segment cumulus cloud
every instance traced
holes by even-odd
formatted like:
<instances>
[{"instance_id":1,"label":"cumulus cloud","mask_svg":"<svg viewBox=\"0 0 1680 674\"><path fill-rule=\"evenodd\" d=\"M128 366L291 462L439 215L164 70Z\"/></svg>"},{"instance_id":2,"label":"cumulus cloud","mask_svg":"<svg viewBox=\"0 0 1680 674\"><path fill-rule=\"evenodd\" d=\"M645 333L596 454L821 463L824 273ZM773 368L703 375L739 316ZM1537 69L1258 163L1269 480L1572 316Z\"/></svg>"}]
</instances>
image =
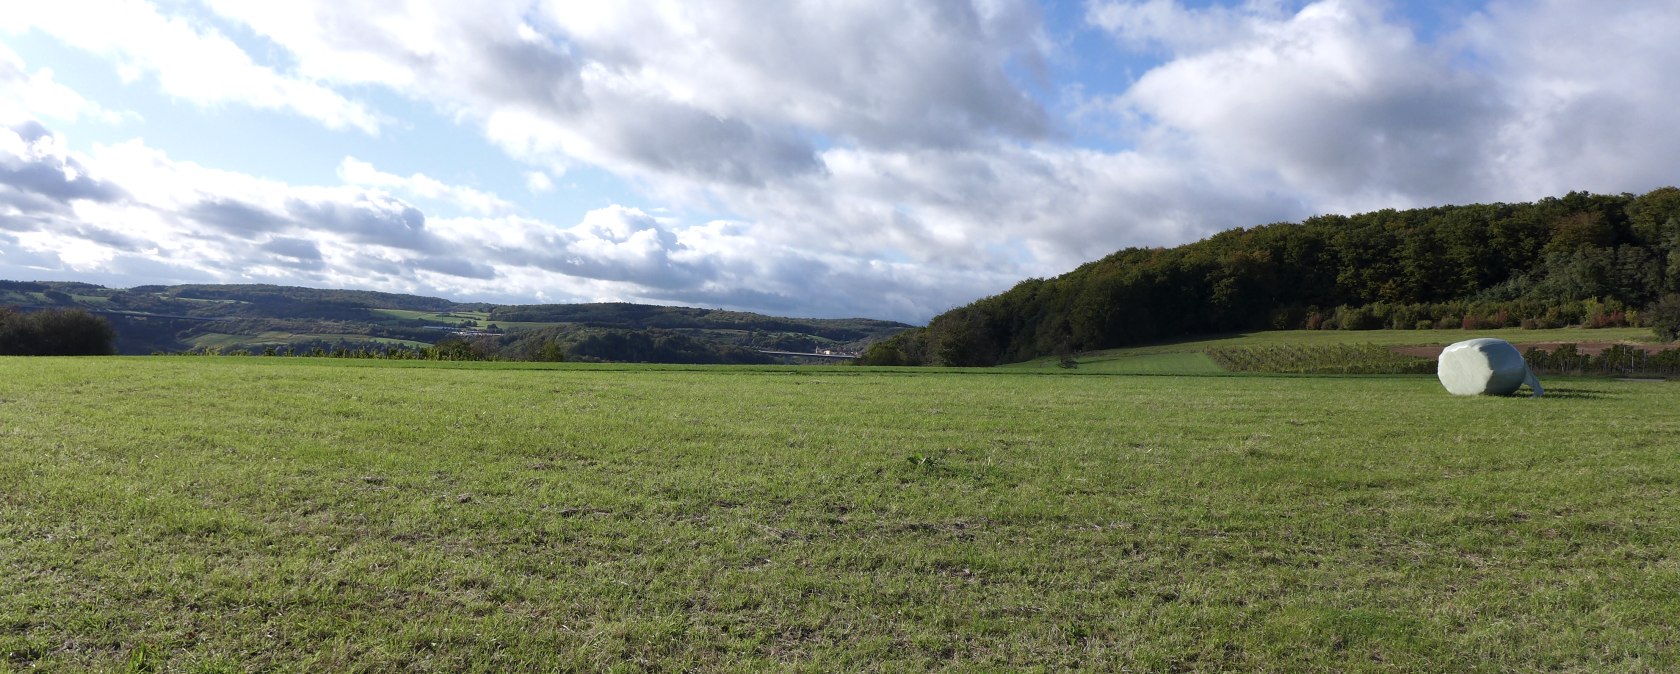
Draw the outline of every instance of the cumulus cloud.
<instances>
[{"instance_id":1,"label":"cumulus cloud","mask_svg":"<svg viewBox=\"0 0 1680 674\"><path fill-rule=\"evenodd\" d=\"M84 201L111 202L125 197L122 189L92 175L83 163L67 151L63 139L36 122L26 122L12 128L0 128L0 227L17 231L35 229L45 224L72 214L75 203Z\"/></svg>"},{"instance_id":2,"label":"cumulus cloud","mask_svg":"<svg viewBox=\"0 0 1680 674\"><path fill-rule=\"evenodd\" d=\"M1392 6L1373 0L1321 0L1286 13L1274 2L1191 9L1173 0L1103 1L1090 4L1086 19L1129 47L1164 51L1167 60L1141 76L1130 89L1110 99L1112 113L1127 122L1140 146L1156 156L1236 168L1267 189L1294 196L1303 212L1348 211L1454 202L1531 199L1576 189L1643 190L1662 185L1680 136L1666 130L1661 111L1680 103L1680 93L1660 83L1680 64L1680 45L1657 37L1680 25L1672 7L1660 1L1605 4L1493 2L1436 43L1423 43L1408 24L1388 13Z\"/></svg>"},{"instance_id":3,"label":"cumulus cloud","mask_svg":"<svg viewBox=\"0 0 1680 674\"><path fill-rule=\"evenodd\" d=\"M377 134L381 120L371 109L313 81L284 74L254 62L248 54L220 31L181 16L166 16L144 0L63 0L51 2L7 3L3 30L14 33L33 29L51 35L65 43L113 60L125 80L135 80L145 75L155 76L162 89L170 95L204 105L235 103L266 109L286 110L311 118L335 129L350 128Z\"/></svg>"},{"instance_id":4,"label":"cumulus cloud","mask_svg":"<svg viewBox=\"0 0 1680 674\"><path fill-rule=\"evenodd\" d=\"M88 269L183 269L220 279L262 279L501 298L509 301L607 299L692 303L766 310L921 319L1029 277L1054 274L1123 246L1174 245L1224 229L1311 215L1453 202L1533 199L1574 189L1639 192L1671 181L1680 139L1664 116L1680 102L1671 74L1680 66L1680 17L1665 0L1600 3L1489 0L1458 23L1419 32L1383 0L1188 2L1169 0L1087 0L1078 29L1109 37L1112 55L1127 57L1134 76L1111 87L1067 81L1069 35L1049 35L1033 0L911 0L580 3L545 0L254 3L225 0L155 6L134 0L102 4L28 3L6 9L6 31L37 30L113 61L126 73L187 101L285 110L334 128L381 129L385 118L343 92L391 93L435 110L512 158L514 187L492 191L342 155L330 184L290 184L179 160L138 140L96 148L84 156L17 138L0 151L0 225L19 247ZM562 222L533 217L513 192L544 193L575 167L602 169L641 193L641 207L590 202ZM0 52L0 86L53 93L22 108L35 118L54 105L74 115L101 115L86 99ZM1060 119L1041 102L1068 88L1081 90L1080 118ZM1114 131L1103 148L1080 145L1083 121ZM264 46L265 66L225 36L239 34ZM122 20L81 26L64 8ZM174 266L146 268L137 249Z\"/></svg>"},{"instance_id":5,"label":"cumulus cloud","mask_svg":"<svg viewBox=\"0 0 1680 674\"><path fill-rule=\"evenodd\" d=\"M530 171L525 174L527 190L533 193L544 193L552 191L555 186L552 180L546 172L540 171Z\"/></svg>"},{"instance_id":6,"label":"cumulus cloud","mask_svg":"<svg viewBox=\"0 0 1680 674\"><path fill-rule=\"evenodd\" d=\"M432 177L417 172L406 177L379 171L370 163L346 156L339 165L338 176L348 184L389 189L414 197L439 201L474 213L487 214L513 211L515 206L494 194L467 187L446 184Z\"/></svg>"},{"instance_id":7,"label":"cumulus cloud","mask_svg":"<svg viewBox=\"0 0 1680 674\"><path fill-rule=\"evenodd\" d=\"M261 244L260 248L264 251L286 258L290 258L300 263L313 263L318 267L323 258L318 246L313 242L305 240L287 237L275 237Z\"/></svg>"},{"instance_id":8,"label":"cumulus cloud","mask_svg":"<svg viewBox=\"0 0 1680 674\"><path fill-rule=\"evenodd\" d=\"M1680 108L1680 87L1675 87L1675 73L1680 70L1680 42L1670 36L1680 33L1680 14L1672 3L1659 0L1595 3L1542 0L1535 2L1494 1L1467 21L1463 37L1467 49L1511 110L1498 128L1498 147L1482 160L1504 167L1505 190L1531 198L1580 188L1606 192L1641 191L1674 183L1680 136L1673 128L1673 111Z\"/></svg>"},{"instance_id":9,"label":"cumulus cloud","mask_svg":"<svg viewBox=\"0 0 1680 674\"><path fill-rule=\"evenodd\" d=\"M86 117L113 124L139 117L132 112L120 113L106 109L82 96L72 89L56 81L51 68L41 68L31 72L21 58L4 44L0 44L0 124L17 124L41 117L70 121Z\"/></svg>"},{"instance_id":10,"label":"cumulus cloud","mask_svg":"<svg viewBox=\"0 0 1680 674\"><path fill-rule=\"evenodd\" d=\"M134 141L82 154L66 150L61 138L38 124L0 134L0 183L8 192L33 194L34 219L0 219L0 229L11 247L0 255L0 277L26 268L31 276L72 273L96 279L125 269L129 283L194 281L299 283L528 301L616 300L692 304L795 313L913 316L925 313L926 296L960 297L967 275L948 275L932 284L911 264L885 265L865 257L815 253L757 236L752 225L724 220L694 225L632 207L610 206L591 211L575 223L555 223L520 215L432 217L403 199L358 185L294 185L200 167Z\"/></svg>"},{"instance_id":11,"label":"cumulus cloud","mask_svg":"<svg viewBox=\"0 0 1680 674\"><path fill-rule=\"evenodd\" d=\"M1186 9L1174 3L1155 0L1145 3L1105 2L1092 6L1088 17L1126 42L1160 45L1173 56L1113 100L1117 113L1138 120L1138 141L1151 153L1196 164L1232 167L1320 209L1349 210L1405 205L1420 200L1458 201L1487 194L1496 181L1487 159L1501 119L1508 113L1485 77L1456 69L1451 53L1419 42L1409 28L1389 20L1377 4L1356 0L1316 2L1286 16L1262 9ZM1217 42L1183 36L1219 36Z\"/></svg>"},{"instance_id":12,"label":"cumulus cloud","mask_svg":"<svg viewBox=\"0 0 1680 674\"><path fill-rule=\"evenodd\" d=\"M1010 69L1041 70L1044 46L1036 6L1019 0L993 2L874 0L838 4L813 2L600 3L512 0L463 6L445 2L418 2L373 12L362 2L303 2L277 6L216 0L210 7L291 50L304 73L328 82L385 84L481 124L487 136L523 159L574 158L628 173L757 186L785 176L821 172L814 135L892 147L961 147L995 133L1024 138L1043 137L1049 126L1043 109L1010 78Z\"/></svg>"},{"instance_id":13,"label":"cumulus cloud","mask_svg":"<svg viewBox=\"0 0 1680 674\"><path fill-rule=\"evenodd\" d=\"M351 242L419 252L435 251L439 245L426 229L426 217L420 210L400 200L373 193L348 195L339 190L324 192L309 190L288 198L285 212L295 221L338 235Z\"/></svg>"},{"instance_id":14,"label":"cumulus cloud","mask_svg":"<svg viewBox=\"0 0 1680 674\"><path fill-rule=\"evenodd\" d=\"M288 218L234 198L214 196L180 209L182 215L218 230L239 236L281 231L292 225Z\"/></svg>"}]
</instances>

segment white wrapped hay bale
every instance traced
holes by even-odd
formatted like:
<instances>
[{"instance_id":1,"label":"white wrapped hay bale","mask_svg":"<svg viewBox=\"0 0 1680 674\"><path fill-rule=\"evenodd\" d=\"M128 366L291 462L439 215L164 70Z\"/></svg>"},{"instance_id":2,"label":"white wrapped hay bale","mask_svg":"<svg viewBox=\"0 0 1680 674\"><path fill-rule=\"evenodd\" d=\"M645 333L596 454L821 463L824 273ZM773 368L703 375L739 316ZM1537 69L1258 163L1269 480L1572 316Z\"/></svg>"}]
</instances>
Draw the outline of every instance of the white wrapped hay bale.
<instances>
[{"instance_id":1,"label":"white wrapped hay bale","mask_svg":"<svg viewBox=\"0 0 1680 674\"><path fill-rule=\"evenodd\" d=\"M1526 382L1536 398L1544 393L1538 379L1528 367L1521 353L1509 342L1493 338L1478 338L1454 343L1443 350L1438 359L1438 378L1445 388L1454 395L1510 395Z\"/></svg>"}]
</instances>

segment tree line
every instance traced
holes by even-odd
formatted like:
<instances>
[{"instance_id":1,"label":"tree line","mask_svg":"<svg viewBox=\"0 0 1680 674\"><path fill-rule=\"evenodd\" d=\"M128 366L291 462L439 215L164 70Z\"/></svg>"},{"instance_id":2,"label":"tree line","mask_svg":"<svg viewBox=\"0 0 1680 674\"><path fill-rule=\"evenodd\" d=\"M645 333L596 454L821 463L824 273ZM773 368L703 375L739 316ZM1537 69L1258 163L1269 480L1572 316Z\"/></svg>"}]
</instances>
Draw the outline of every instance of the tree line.
<instances>
[{"instance_id":1,"label":"tree line","mask_svg":"<svg viewBox=\"0 0 1680 674\"><path fill-rule=\"evenodd\" d=\"M856 318L836 319L785 318L746 312L699 308L618 303L589 303L582 304L520 305L498 306L490 311L489 320L505 322L567 323L592 327L631 329L682 329L806 334L838 342L848 342L889 335L910 327L905 324L881 320Z\"/></svg>"},{"instance_id":2,"label":"tree line","mask_svg":"<svg viewBox=\"0 0 1680 674\"><path fill-rule=\"evenodd\" d=\"M317 340L257 348L198 348L187 351L186 355L219 355L449 361L620 362L634 362L682 364L765 364L775 362L773 358L752 349L706 341L672 331L569 328L546 328L515 333L469 337L451 336L426 347L375 341L337 341Z\"/></svg>"},{"instance_id":3,"label":"tree line","mask_svg":"<svg viewBox=\"0 0 1680 674\"><path fill-rule=\"evenodd\" d=\"M106 355L115 353L115 332L104 319L82 310L72 309L51 309L29 312L0 307L0 355L45 356Z\"/></svg>"},{"instance_id":4,"label":"tree line","mask_svg":"<svg viewBox=\"0 0 1680 674\"><path fill-rule=\"evenodd\" d=\"M1233 229L1175 248L1128 248L1051 279L1027 279L1006 292L942 313L923 327L878 343L860 360L865 364L925 364L985 366L1065 352L1111 348L1196 335L1263 329L1396 329L1653 325L1653 310L1666 295L1680 293L1680 189L1666 187L1641 195L1602 195L1579 192L1531 203L1450 206L1316 217L1301 221Z\"/></svg>"}]
</instances>

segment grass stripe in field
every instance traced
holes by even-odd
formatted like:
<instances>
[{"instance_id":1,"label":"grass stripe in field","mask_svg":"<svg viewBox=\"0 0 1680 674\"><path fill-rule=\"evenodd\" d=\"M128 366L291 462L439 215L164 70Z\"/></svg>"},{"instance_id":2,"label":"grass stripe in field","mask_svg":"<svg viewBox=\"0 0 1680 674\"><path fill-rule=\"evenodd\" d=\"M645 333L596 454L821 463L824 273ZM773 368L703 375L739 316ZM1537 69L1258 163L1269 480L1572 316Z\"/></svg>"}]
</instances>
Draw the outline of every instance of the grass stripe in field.
<instances>
[{"instance_id":1,"label":"grass stripe in field","mask_svg":"<svg viewBox=\"0 0 1680 674\"><path fill-rule=\"evenodd\" d=\"M1680 525L1674 519L1680 413L1672 384L1557 379L1544 398L1451 398L1429 377L1289 377L1065 376L1044 372L391 363L294 359L174 358L0 359L0 669L117 670L137 660L159 671L814 670L1364 671L1674 670L1673 626L1680 617Z\"/></svg>"},{"instance_id":2,"label":"grass stripe in field","mask_svg":"<svg viewBox=\"0 0 1680 674\"><path fill-rule=\"evenodd\" d=\"M1204 354L1210 349L1247 349L1273 347L1304 349L1349 346L1441 346L1476 337L1493 337L1507 340L1515 344L1611 342L1646 343L1655 339L1649 328L1618 328L1596 329L1569 328L1534 330L1508 328L1476 331L1454 330L1317 330L1267 331L1215 336L1131 347L1088 352L1078 355L1079 371L1124 374L1215 374L1225 372ZM1058 358L1045 357L1000 367L1006 370L1042 370L1059 368Z\"/></svg>"}]
</instances>

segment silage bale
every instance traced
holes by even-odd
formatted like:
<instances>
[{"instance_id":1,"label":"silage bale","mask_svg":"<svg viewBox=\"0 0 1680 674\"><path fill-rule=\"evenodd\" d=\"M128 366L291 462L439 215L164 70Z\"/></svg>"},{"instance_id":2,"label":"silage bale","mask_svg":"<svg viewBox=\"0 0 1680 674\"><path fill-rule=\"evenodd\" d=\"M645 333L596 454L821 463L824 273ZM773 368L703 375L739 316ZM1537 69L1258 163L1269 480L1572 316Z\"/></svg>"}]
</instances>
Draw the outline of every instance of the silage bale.
<instances>
[{"instance_id":1,"label":"silage bale","mask_svg":"<svg viewBox=\"0 0 1680 674\"><path fill-rule=\"evenodd\" d=\"M1504 340L1492 338L1478 338L1454 343L1443 350L1438 359L1437 375L1443 386L1453 395L1510 395L1526 383L1537 398L1544 393L1540 383L1516 348Z\"/></svg>"}]
</instances>

